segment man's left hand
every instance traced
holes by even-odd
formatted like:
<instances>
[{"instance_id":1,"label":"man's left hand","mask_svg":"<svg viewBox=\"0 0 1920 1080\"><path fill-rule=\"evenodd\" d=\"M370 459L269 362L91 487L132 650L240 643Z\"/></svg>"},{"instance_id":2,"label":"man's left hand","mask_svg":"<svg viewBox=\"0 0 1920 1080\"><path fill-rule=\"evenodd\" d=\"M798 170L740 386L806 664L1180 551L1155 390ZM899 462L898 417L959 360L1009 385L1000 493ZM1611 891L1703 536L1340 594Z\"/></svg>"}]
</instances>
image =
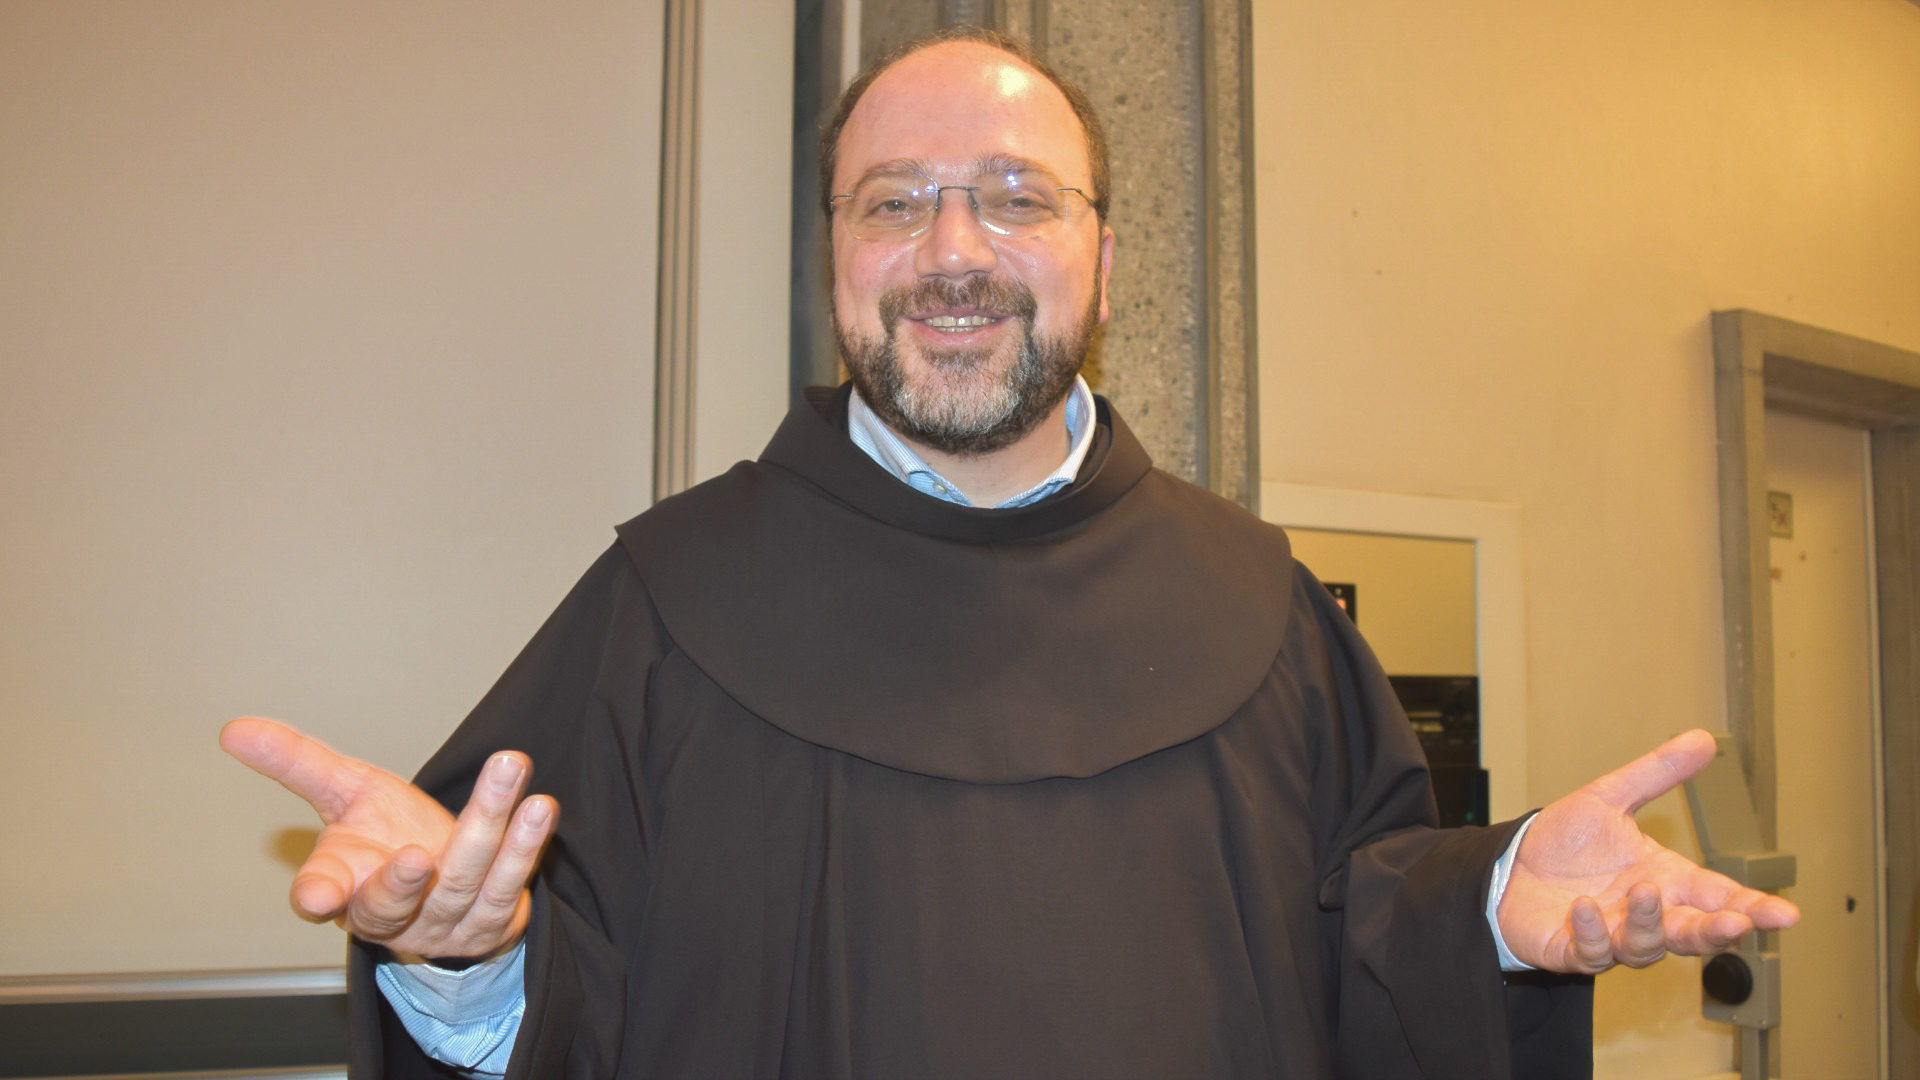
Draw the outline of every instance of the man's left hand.
<instances>
[{"instance_id":1,"label":"man's left hand","mask_svg":"<svg viewBox=\"0 0 1920 1080\"><path fill-rule=\"evenodd\" d=\"M1496 916L1509 948L1518 959L1537 968L1570 973L1597 973L1619 964L1643 968L1669 952L1696 956L1726 949L1748 931L1782 929L1798 921L1799 909L1787 900L1746 887L1703 868L1642 834L1632 816L1639 808L1699 772L1715 758L1716 746L1711 734L1697 729L1673 738L1649 754L1599 778L1542 810L1522 842Z\"/></svg>"}]
</instances>

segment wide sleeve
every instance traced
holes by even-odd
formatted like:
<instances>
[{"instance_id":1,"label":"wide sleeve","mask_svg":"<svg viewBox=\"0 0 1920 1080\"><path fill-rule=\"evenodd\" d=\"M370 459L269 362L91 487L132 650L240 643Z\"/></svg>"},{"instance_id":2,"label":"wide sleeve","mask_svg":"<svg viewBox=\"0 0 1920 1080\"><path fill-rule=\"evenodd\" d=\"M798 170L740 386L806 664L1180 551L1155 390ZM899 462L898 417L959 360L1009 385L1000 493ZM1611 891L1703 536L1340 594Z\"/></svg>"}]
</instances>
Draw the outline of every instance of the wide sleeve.
<instances>
[{"instance_id":1,"label":"wide sleeve","mask_svg":"<svg viewBox=\"0 0 1920 1080\"><path fill-rule=\"evenodd\" d=\"M1299 676L1322 715L1315 764L1323 963L1330 977L1339 1075L1370 1080L1405 1077L1426 1080L1580 1080L1591 1075L1591 981L1538 974L1513 981L1503 976L1484 910L1493 867L1520 823L1440 830L1423 754L1386 676L1348 618L1304 568L1295 587L1306 639Z\"/></svg>"},{"instance_id":2,"label":"wide sleeve","mask_svg":"<svg viewBox=\"0 0 1920 1080\"><path fill-rule=\"evenodd\" d=\"M455 812L464 804L480 768L491 754L504 749L522 750L533 762L529 791L550 794L560 805L559 825L533 888L534 907L526 938L527 1009L508 1069L509 1078L590 1078L613 1074L627 1022L630 975L622 928L637 924L647 895L650 824L641 779L647 685L667 642L644 589L624 550L616 546L596 561L476 708L418 774L415 782ZM459 1075L420 1052L374 985L373 968L384 950L355 941L350 960L350 1063L353 1077L402 1080Z\"/></svg>"}]
</instances>

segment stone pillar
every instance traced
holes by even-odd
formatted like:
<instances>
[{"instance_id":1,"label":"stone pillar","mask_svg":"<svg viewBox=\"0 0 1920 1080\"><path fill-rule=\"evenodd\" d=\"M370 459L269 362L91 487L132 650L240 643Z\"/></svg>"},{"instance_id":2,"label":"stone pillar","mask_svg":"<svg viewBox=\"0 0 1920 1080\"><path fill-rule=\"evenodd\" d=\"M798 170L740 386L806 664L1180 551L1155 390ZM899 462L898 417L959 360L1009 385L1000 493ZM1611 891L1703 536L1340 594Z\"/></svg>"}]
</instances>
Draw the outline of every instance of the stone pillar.
<instances>
[{"instance_id":1,"label":"stone pillar","mask_svg":"<svg viewBox=\"0 0 1920 1080\"><path fill-rule=\"evenodd\" d=\"M1115 403L1161 467L1253 508L1258 492L1249 100L1246 83L1250 17L1245 0L1172 0L1151 4L1113 0L859 0L860 46L863 59L938 26L980 22L1028 38L1061 73L1085 88L1109 129L1113 190L1109 223L1117 235L1114 273L1108 289L1114 316L1098 338L1086 372L1092 385ZM818 351L819 334L795 331L796 367L818 376L822 358L800 355L801 348ZM818 280L807 287L806 309L824 323ZM795 293L796 327L804 300Z\"/></svg>"}]
</instances>

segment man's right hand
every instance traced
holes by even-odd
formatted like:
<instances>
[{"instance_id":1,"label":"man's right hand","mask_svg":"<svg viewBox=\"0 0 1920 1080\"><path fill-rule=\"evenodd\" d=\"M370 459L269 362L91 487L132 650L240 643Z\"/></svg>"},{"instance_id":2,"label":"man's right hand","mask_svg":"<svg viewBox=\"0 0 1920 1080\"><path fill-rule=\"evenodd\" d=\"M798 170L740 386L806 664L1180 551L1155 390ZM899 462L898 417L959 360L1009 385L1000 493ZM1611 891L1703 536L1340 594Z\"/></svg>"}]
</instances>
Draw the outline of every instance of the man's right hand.
<instances>
[{"instance_id":1,"label":"man's right hand","mask_svg":"<svg viewBox=\"0 0 1920 1080\"><path fill-rule=\"evenodd\" d=\"M532 902L526 888L556 821L559 806L548 795L520 798L532 765L524 754L508 750L491 756L483 768L467 804L456 820L432 797L394 774L338 753L317 740L269 719L239 718L224 726L219 741L226 752L306 800L326 823L314 849L295 876L290 895L295 912L312 921L336 920L356 937L385 945L404 961L487 958L510 950L524 934Z\"/></svg>"}]
</instances>

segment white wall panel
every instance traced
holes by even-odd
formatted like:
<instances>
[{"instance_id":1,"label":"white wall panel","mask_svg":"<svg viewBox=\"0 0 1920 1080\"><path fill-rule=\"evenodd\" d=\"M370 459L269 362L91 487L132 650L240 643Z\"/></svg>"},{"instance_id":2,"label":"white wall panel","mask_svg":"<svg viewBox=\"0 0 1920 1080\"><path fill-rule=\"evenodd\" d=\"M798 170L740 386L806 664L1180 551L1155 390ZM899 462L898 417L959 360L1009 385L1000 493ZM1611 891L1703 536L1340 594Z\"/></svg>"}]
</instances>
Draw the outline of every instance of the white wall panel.
<instances>
[{"instance_id":1,"label":"white wall panel","mask_svg":"<svg viewBox=\"0 0 1920 1080\"><path fill-rule=\"evenodd\" d=\"M438 744L649 490L661 2L528 3L13 0L0 7L0 716L8 781L1 785L0 974L338 963L340 933L298 923L285 906L289 866L314 824L304 806L219 753L214 734L235 713L277 714L349 751L408 773Z\"/></svg>"}]
</instances>

